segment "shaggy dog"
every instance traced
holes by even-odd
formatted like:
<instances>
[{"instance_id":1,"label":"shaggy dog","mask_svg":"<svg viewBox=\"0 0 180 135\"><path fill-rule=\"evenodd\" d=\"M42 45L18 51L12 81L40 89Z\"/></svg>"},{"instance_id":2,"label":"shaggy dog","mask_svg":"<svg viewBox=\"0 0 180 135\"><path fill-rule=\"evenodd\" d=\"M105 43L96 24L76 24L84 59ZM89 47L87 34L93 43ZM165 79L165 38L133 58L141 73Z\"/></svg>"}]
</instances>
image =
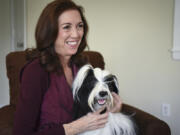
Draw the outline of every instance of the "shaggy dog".
<instances>
[{"instance_id":1,"label":"shaggy dog","mask_svg":"<svg viewBox=\"0 0 180 135\"><path fill-rule=\"evenodd\" d=\"M87 113L96 111L101 108L107 106L112 107L113 105L113 98L111 94L111 92L115 92L115 93L119 94L119 89L118 82L115 76L111 74L107 71L106 70L102 70L99 68L94 68L90 65L84 65L79 71L73 83L73 88L74 108L74 118L76 119L81 117L87 114ZM86 133L82 133L79 135L136 135L133 123L129 117L121 113L109 113L108 121L105 126L105 127L100 129L84 132ZM106 111L105 109L104 112Z\"/></svg>"}]
</instances>

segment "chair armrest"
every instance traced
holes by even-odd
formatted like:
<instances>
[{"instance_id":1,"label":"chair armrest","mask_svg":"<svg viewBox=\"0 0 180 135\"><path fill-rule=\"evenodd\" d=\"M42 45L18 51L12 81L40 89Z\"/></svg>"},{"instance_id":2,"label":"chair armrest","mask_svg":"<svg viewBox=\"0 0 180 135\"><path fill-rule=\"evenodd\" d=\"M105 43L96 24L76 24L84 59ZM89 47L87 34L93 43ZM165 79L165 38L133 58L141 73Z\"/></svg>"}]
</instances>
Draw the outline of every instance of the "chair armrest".
<instances>
[{"instance_id":1,"label":"chair armrest","mask_svg":"<svg viewBox=\"0 0 180 135\"><path fill-rule=\"evenodd\" d=\"M1 108L0 109L0 135L10 135L12 134L13 120L15 110L15 106L11 105L6 105L8 106L5 106Z\"/></svg>"},{"instance_id":2,"label":"chair armrest","mask_svg":"<svg viewBox=\"0 0 180 135\"><path fill-rule=\"evenodd\" d=\"M170 129L168 125L163 121L150 114L143 111L139 109L126 104L123 104L122 111L123 113L128 114L130 115L134 113L133 119L135 120L137 126L139 131L139 135L171 135Z\"/></svg>"}]
</instances>

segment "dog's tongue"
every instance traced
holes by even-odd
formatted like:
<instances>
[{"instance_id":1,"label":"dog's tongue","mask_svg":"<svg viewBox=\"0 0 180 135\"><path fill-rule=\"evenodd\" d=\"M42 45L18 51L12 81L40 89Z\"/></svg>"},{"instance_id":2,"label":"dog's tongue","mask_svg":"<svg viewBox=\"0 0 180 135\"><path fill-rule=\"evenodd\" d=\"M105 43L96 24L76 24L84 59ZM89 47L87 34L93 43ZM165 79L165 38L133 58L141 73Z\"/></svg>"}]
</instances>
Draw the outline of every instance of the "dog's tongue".
<instances>
[{"instance_id":1,"label":"dog's tongue","mask_svg":"<svg viewBox=\"0 0 180 135\"><path fill-rule=\"evenodd\" d=\"M105 103L105 100L103 99L98 99L98 104L102 105L103 104Z\"/></svg>"}]
</instances>

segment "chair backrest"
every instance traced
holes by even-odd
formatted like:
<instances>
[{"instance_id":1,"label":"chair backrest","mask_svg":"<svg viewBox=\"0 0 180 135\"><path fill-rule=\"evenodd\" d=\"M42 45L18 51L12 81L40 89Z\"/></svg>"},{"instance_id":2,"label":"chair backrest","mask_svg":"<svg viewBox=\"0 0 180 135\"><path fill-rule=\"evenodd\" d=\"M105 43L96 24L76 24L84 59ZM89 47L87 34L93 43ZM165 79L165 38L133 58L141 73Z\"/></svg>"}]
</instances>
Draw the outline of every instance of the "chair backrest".
<instances>
[{"instance_id":1,"label":"chair backrest","mask_svg":"<svg viewBox=\"0 0 180 135\"><path fill-rule=\"evenodd\" d=\"M18 98L20 86L19 77L21 69L27 62L26 57L26 51L21 51L17 52L13 52L9 53L6 57L6 64L7 72L7 76L9 80L10 96L10 104L12 105L16 105L18 101ZM88 62L94 67L99 67L103 69L104 69L104 65L105 65L103 57L99 52L91 51L86 51L81 54L88 60Z\"/></svg>"},{"instance_id":2,"label":"chair backrest","mask_svg":"<svg viewBox=\"0 0 180 135\"><path fill-rule=\"evenodd\" d=\"M103 56L102 57L101 53L94 51L85 51L81 54L85 57L86 57L88 62L94 67L98 67L102 69L106 68L105 67L105 64Z\"/></svg>"},{"instance_id":3,"label":"chair backrest","mask_svg":"<svg viewBox=\"0 0 180 135\"><path fill-rule=\"evenodd\" d=\"M26 60L25 51L22 51L18 52L13 52L9 53L6 57L6 64L7 72L7 76L9 80L10 96L10 104L12 105L16 105L16 104L18 100L19 90L20 87L19 76L21 68L24 66L27 61Z\"/></svg>"}]
</instances>

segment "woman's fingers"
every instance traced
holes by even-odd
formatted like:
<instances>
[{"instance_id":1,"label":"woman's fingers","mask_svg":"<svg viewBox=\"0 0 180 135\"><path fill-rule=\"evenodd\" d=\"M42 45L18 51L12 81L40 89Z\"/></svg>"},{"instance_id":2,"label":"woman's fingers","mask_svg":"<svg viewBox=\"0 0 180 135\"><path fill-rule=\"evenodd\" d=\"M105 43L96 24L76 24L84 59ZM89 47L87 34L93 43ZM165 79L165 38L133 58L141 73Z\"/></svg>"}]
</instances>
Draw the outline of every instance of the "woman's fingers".
<instances>
[{"instance_id":1,"label":"woman's fingers","mask_svg":"<svg viewBox=\"0 0 180 135\"><path fill-rule=\"evenodd\" d=\"M119 112L121 110L122 106L122 101L120 97L120 96L113 92L112 93L114 104L114 108L113 106L110 110L110 112Z\"/></svg>"},{"instance_id":2,"label":"woman's fingers","mask_svg":"<svg viewBox=\"0 0 180 135\"><path fill-rule=\"evenodd\" d=\"M92 113L89 113L85 116L87 117L86 120L88 124L88 126L90 130L95 129L101 128L104 127L108 120L108 112L104 113L105 114L100 114L100 112L104 109L101 109L97 111Z\"/></svg>"},{"instance_id":3,"label":"woman's fingers","mask_svg":"<svg viewBox=\"0 0 180 135\"><path fill-rule=\"evenodd\" d=\"M99 114L105 109L107 108L105 107L103 107L101 108L95 112L93 113L98 114Z\"/></svg>"},{"instance_id":4,"label":"woman's fingers","mask_svg":"<svg viewBox=\"0 0 180 135\"><path fill-rule=\"evenodd\" d=\"M97 121L105 119L108 119L108 112L103 113L105 114L101 114L99 113L103 110L98 110L97 112L89 113L88 113L87 117L90 117L88 118L94 121Z\"/></svg>"},{"instance_id":5,"label":"woman's fingers","mask_svg":"<svg viewBox=\"0 0 180 135\"><path fill-rule=\"evenodd\" d=\"M90 122L89 123L88 128L89 126L89 130L92 130L104 127L108 120L107 115L106 117L103 113L104 116L102 118L102 115L95 116L96 118Z\"/></svg>"}]
</instances>

